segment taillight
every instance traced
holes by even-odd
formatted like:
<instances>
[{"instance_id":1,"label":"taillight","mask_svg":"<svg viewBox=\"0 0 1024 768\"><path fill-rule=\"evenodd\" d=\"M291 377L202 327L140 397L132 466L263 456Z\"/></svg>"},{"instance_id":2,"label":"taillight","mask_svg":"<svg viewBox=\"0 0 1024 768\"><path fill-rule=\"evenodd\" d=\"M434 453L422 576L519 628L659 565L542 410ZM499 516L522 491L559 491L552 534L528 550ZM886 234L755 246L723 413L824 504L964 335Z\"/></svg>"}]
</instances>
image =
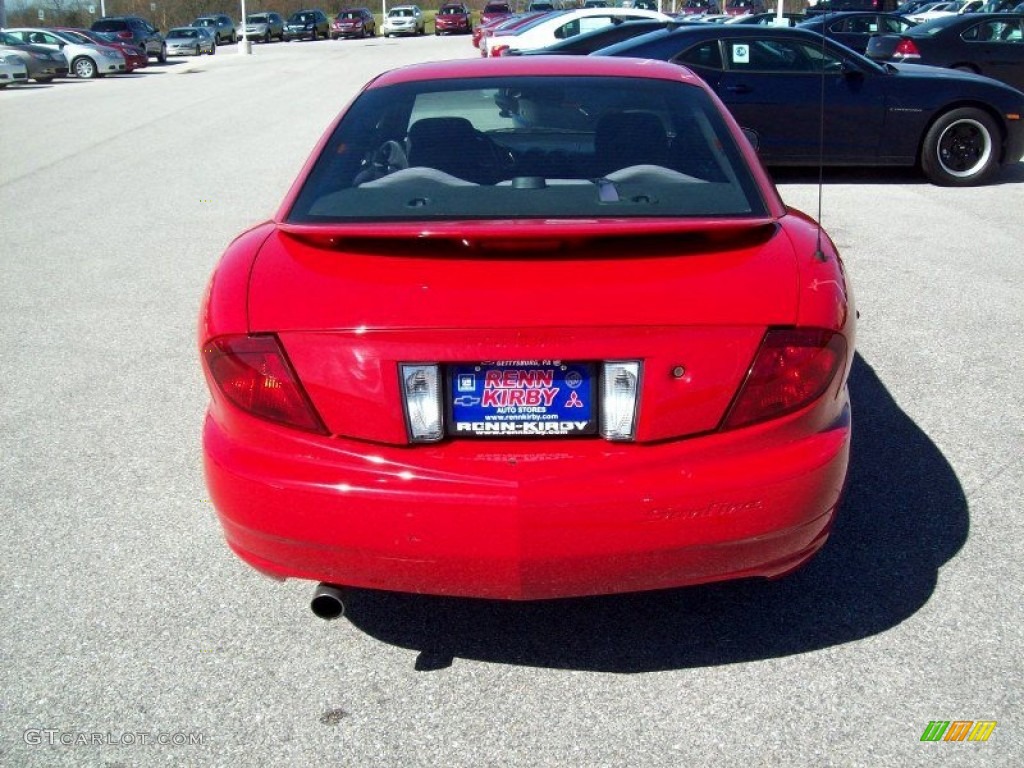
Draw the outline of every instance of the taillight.
<instances>
[{"instance_id":1,"label":"taillight","mask_svg":"<svg viewBox=\"0 0 1024 768\"><path fill-rule=\"evenodd\" d=\"M906 38L902 38L899 43L898 43L893 55L903 58L920 58L921 56L918 48L912 39Z\"/></svg>"},{"instance_id":2,"label":"taillight","mask_svg":"<svg viewBox=\"0 0 1024 768\"><path fill-rule=\"evenodd\" d=\"M504 55L509 49L509 45L496 45L491 48L491 57L500 57Z\"/></svg>"},{"instance_id":3,"label":"taillight","mask_svg":"<svg viewBox=\"0 0 1024 768\"><path fill-rule=\"evenodd\" d=\"M126 39L132 39L133 33L129 30L121 30L116 33L119 38Z\"/></svg>"},{"instance_id":4,"label":"taillight","mask_svg":"<svg viewBox=\"0 0 1024 768\"><path fill-rule=\"evenodd\" d=\"M778 417L797 410L811 403L827 391L846 360L846 342L842 336L831 331L815 329L775 329L767 332L744 381L723 423L723 428L731 429Z\"/></svg>"},{"instance_id":5,"label":"taillight","mask_svg":"<svg viewBox=\"0 0 1024 768\"><path fill-rule=\"evenodd\" d=\"M289 426L323 434L327 431L301 386L276 337L272 335L244 336L217 337L204 345L202 354L211 378L225 397L242 410L257 417Z\"/></svg>"}]
</instances>

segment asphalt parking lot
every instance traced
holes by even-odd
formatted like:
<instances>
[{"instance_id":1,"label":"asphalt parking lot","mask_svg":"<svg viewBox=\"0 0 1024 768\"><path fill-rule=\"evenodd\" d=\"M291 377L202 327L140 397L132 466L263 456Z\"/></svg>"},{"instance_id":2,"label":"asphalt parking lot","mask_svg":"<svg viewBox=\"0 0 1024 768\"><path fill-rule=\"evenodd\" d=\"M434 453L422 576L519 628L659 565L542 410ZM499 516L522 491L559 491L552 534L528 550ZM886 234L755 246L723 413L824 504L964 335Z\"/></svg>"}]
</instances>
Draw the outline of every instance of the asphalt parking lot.
<instances>
[{"instance_id":1,"label":"asphalt parking lot","mask_svg":"<svg viewBox=\"0 0 1024 768\"><path fill-rule=\"evenodd\" d=\"M861 313L854 377L854 454L847 500L831 542L809 566L783 582L734 584L619 597L515 605L360 593L343 621L323 623L308 610L312 584L264 580L229 553L207 499L201 475L199 433L206 396L194 340L197 310L211 268L231 237L272 213L326 125L362 84L379 71L418 60L476 56L467 38L428 38L273 44L241 57L228 45L215 57L173 60L131 76L13 88L0 93L0 467L0 764L7 766L636 766L1017 766L1024 751L1024 602L1020 500L1024 492L1024 341L1021 330L1024 271L1024 161L1003 171L996 184L974 189L938 189L912 171L827 171L821 217L846 259ZM934 721L997 721L987 742L921 742L922 733ZM786 202L814 214L818 203L817 173L786 171L776 175Z\"/></svg>"}]
</instances>

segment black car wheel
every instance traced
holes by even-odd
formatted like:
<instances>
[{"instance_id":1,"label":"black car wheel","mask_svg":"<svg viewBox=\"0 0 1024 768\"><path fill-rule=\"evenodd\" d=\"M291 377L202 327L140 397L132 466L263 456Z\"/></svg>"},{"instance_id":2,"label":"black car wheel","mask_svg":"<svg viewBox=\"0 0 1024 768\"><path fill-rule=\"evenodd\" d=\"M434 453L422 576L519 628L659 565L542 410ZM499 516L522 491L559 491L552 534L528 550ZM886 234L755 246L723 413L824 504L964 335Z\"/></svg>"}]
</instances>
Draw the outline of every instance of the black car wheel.
<instances>
[{"instance_id":1,"label":"black car wheel","mask_svg":"<svg viewBox=\"0 0 1024 768\"><path fill-rule=\"evenodd\" d=\"M157 55L158 62L162 64L167 63L167 53L165 44L161 44L161 47Z\"/></svg>"},{"instance_id":2,"label":"black car wheel","mask_svg":"<svg viewBox=\"0 0 1024 768\"><path fill-rule=\"evenodd\" d=\"M270 30L266 31L263 37L263 43L268 45L271 41L271 36L269 31Z\"/></svg>"},{"instance_id":3,"label":"black car wheel","mask_svg":"<svg viewBox=\"0 0 1024 768\"><path fill-rule=\"evenodd\" d=\"M986 183L998 169L998 153L999 130L990 116L977 108L961 108L949 111L938 118L926 134L922 148L921 163L924 172L933 183L944 186L970 186Z\"/></svg>"}]
</instances>

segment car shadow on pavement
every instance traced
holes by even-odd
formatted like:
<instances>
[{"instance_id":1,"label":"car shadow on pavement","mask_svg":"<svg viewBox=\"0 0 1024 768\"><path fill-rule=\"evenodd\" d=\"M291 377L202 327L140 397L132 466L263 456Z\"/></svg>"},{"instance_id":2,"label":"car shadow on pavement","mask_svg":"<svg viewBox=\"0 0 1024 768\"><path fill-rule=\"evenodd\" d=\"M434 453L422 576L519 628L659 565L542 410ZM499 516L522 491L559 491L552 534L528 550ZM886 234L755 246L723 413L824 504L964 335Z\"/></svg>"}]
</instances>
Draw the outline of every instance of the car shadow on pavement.
<instances>
[{"instance_id":1,"label":"car shadow on pavement","mask_svg":"<svg viewBox=\"0 0 1024 768\"><path fill-rule=\"evenodd\" d=\"M626 595L530 602L473 600L354 590L346 602L348 619L367 635L397 646L418 650L417 670L436 670L450 665L455 658L540 667L631 673L736 663L812 651L877 634L901 623L926 604L935 587L938 569L958 552L966 540L969 525L967 501L956 473L930 438L900 409L871 367L857 354L850 379L853 413L852 459L846 495L829 543L806 567L779 581L745 581Z\"/></svg>"}]
</instances>

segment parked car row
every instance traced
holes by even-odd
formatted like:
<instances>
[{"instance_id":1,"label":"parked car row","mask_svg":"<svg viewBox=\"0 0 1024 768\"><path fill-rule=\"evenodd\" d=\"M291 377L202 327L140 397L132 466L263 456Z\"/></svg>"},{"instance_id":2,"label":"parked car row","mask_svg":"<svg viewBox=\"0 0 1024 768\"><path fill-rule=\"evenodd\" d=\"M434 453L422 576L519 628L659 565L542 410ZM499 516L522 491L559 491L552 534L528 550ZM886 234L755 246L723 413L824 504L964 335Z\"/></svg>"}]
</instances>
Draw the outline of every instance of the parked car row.
<instances>
[{"instance_id":1,"label":"parked car row","mask_svg":"<svg viewBox=\"0 0 1024 768\"><path fill-rule=\"evenodd\" d=\"M608 18L588 30L581 27L587 10L506 15L481 24L479 44L483 56L586 55L659 59L685 65L709 83L737 119L756 135L761 156L768 165L918 165L933 183L952 186L979 185L992 179L1001 165L1019 161L1024 150L1024 16L1015 13L950 15L917 25L896 14L879 11L827 14L800 21L795 27L760 23L754 15L723 24L681 20ZM964 71L913 66L907 63L929 63ZM932 47L946 51L943 56L932 53ZM590 13L608 13L614 9L596 9Z\"/></svg>"}]
</instances>

